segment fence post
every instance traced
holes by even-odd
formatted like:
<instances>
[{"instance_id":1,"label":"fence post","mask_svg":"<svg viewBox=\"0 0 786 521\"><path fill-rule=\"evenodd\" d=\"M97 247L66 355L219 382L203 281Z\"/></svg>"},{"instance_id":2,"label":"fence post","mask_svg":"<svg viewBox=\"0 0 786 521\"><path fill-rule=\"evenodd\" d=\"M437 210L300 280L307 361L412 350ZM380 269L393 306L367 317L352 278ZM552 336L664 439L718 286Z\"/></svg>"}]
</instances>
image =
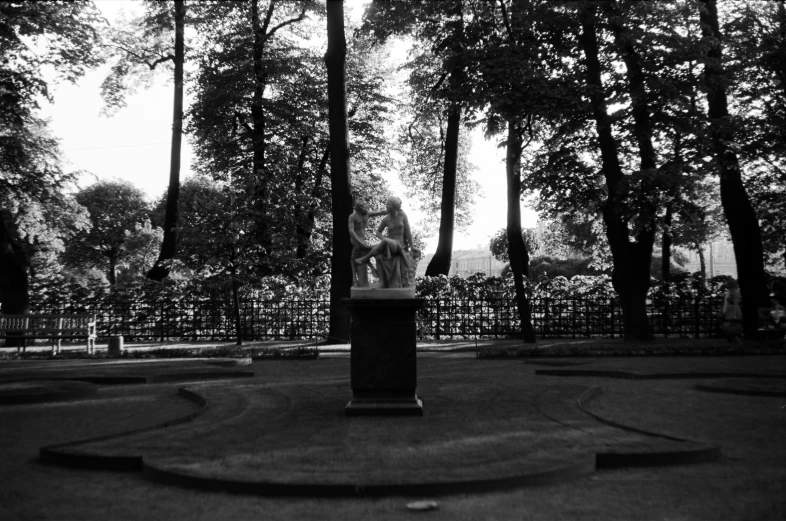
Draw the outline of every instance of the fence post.
<instances>
[{"instance_id":1,"label":"fence post","mask_svg":"<svg viewBox=\"0 0 786 521\"><path fill-rule=\"evenodd\" d=\"M612 340L614 337L614 320L615 316L614 307L614 298L610 299L610 313L611 335Z\"/></svg>"},{"instance_id":2,"label":"fence post","mask_svg":"<svg viewBox=\"0 0 786 521\"><path fill-rule=\"evenodd\" d=\"M164 343L165 341L165 307L163 302L161 302L160 305L160 313L161 319L160 317L161 325L161 342Z\"/></svg>"},{"instance_id":3,"label":"fence post","mask_svg":"<svg viewBox=\"0 0 786 521\"><path fill-rule=\"evenodd\" d=\"M441 339L441 332L440 328L441 320L441 313L440 300L438 297L436 300L437 307L436 316L436 339L439 340Z\"/></svg>"},{"instance_id":4,"label":"fence post","mask_svg":"<svg viewBox=\"0 0 786 521\"><path fill-rule=\"evenodd\" d=\"M670 300L668 296L666 298L665 305L663 309L662 318L662 332L664 335L664 337L668 337L669 332L670 314Z\"/></svg>"},{"instance_id":5,"label":"fence post","mask_svg":"<svg viewBox=\"0 0 786 521\"><path fill-rule=\"evenodd\" d=\"M276 302L276 320L274 330L274 339L279 341L280 337L279 333L281 324L281 313L280 302Z\"/></svg>"},{"instance_id":6,"label":"fence post","mask_svg":"<svg viewBox=\"0 0 786 521\"><path fill-rule=\"evenodd\" d=\"M584 324L586 327L587 334L587 338L591 337L590 336L590 317L593 315L590 312L590 302L592 301L586 300L581 300L584 305Z\"/></svg>"},{"instance_id":7,"label":"fence post","mask_svg":"<svg viewBox=\"0 0 786 521\"><path fill-rule=\"evenodd\" d=\"M697 295L694 299L694 318L695 316L694 325L694 334L696 339L700 338L700 313L699 296Z\"/></svg>"},{"instance_id":8,"label":"fence post","mask_svg":"<svg viewBox=\"0 0 786 521\"><path fill-rule=\"evenodd\" d=\"M572 305L572 336L575 340L576 336L576 326L577 318L576 320L577 310L576 301L575 297L571 299Z\"/></svg>"},{"instance_id":9,"label":"fence post","mask_svg":"<svg viewBox=\"0 0 786 521\"><path fill-rule=\"evenodd\" d=\"M250 333L251 339L249 340L253 341L257 340L255 333L256 330L254 324L255 324L256 302L256 298L251 301L251 307L250 324L249 324L251 335Z\"/></svg>"}]
</instances>

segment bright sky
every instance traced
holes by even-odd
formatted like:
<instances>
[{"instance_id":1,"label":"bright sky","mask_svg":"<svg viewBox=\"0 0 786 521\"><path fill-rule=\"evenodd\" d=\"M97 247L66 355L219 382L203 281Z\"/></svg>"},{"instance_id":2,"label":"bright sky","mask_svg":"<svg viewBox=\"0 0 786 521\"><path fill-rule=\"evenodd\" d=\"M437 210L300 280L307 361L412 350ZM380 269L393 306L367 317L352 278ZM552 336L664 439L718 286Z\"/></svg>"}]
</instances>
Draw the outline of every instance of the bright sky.
<instances>
[{"instance_id":1,"label":"bright sky","mask_svg":"<svg viewBox=\"0 0 786 521\"><path fill-rule=\"evenodd\" d=\"M76 86L65 82L52 88L54 104L42 104L43 116L50 118L50 131L60 140L67 170L80 170L85 172L79 180L84 187L99 179L118 178L128 180L146 192L151 200L159 197L167 188L169 171L172 109L172 88L162 76L148 89L140 89L138 93L127 98L127 106L110 118L99 115L102 105L99 88L108 71L106 66L86 74ZM483 197L478 199L474 213L474 222L465 233L457 233L454 237L454 250L487 247L490 236L506 224L504 149L497 149L495 142L485 141L479 131L473 133L470 160L479 167L474 176L482 187ZM120 12L133 13L138 8L139 2L124 0L96 0L96 4L108 20L113 21ZM181 179L190 176L193 153L187 137L182 144ZM523 227L534 227L538 217L532 210L522 207ZM396 174L389 174L387 180L394 191L403 195L403 187ZM437 245L437 236L426 238L426 253L433 253ZM405 200L404 208L410 216L413 227L417 228L418 212L407 208ZM347 3L360 15L364 1L351 0Z\"/></svg>"}]
</instances>

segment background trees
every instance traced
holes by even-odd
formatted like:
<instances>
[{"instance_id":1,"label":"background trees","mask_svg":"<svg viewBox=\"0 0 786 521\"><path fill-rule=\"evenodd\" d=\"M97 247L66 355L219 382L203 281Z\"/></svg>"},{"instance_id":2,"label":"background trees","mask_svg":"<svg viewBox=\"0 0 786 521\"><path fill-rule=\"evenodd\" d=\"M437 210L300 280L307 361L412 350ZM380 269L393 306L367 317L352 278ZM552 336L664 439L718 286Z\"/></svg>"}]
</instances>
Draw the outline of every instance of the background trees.
<instances>
[{"instance_id":1,"label":"background trees","mask_svg":"<svg viewBox=\"0 0 786 521\"><path fill-rule=\"evenodd\" d=\"M82 228L84 221L63 192L74 176L63 171L56 140L48 134L46 123L38 114L39 100L49 98L48 82L43 73L44 69L54 72L54 81L76 81L87 69L100 63L102 59L96 48L100 41L97 29L104 22L91 2L5 2L0 5L0 88L0 301L3 313L26 313L29 309L29 276L36 263L35 253L45 250L55 253L62 248L62 242L72 230Z\"/></svg>"},{"instance_id":2,"label":"background trees","mask_svg":"<svg viewBox=\"0 0 786 521\"><path fill-rule=\"evenodd\" d=\"M377 40L384 41L392 35L408 35L416 42L407 68L411 71L409 78L411 119L402 135L408 167L401 175L403 181L412 186L425 188L425 199L434 201L432 194L438 194L439 204L425 202L424 208L439 211L439 233L437 249L426 270L426 276L447 275L450 269L457 208L460 215L459 225L463 227L469 220L465 210L473 200L473 183L466 177L470 169L461 145L468 142L460 137L465 126L467 74L464 52L465 44L465 13L475 7L474 3L457 0L442 3L418 2L406 6L374 0L366 12L363 30L372 33ZM424 154L429 156L426 161L421 161Z\"/></svg>"},{"instance_id":3,"label":"background trees","mask_svg":"<svg viewBox=\"0 0 786 521\"><path fill-rule=\"evenodd\" d=\"M152 267L150 256L150 240L155 238L155 232L150 225L149 217L150 209L143 192L128 181L100 181L79 191L75 195L76 202L85 208L89 216L90 228L76 233L69 243L66 254L66 263L76 268L98 268L106 273L108 282L113 285L117 282L118 269L127 268L133 265Z\"/></svg>"},{"instance_id":4,"label":"background trees","mask_svg":"<svg viewBox=\"0 0 786 521\"><path fill-rule=\"evenodd\" d=\"M685 0L670 3L625 1L581 2L516 1L372 2L362 27L331 40L312 36L326 35L327 11L340 5L307 1L145 2L146 14L133 25L108 32L91 2L25 2L0 4L0 46L6 59L0 64L0 215L0 279L4 311L26 310L27 276L94 266L105 272L108 281L136 277L151 261L151 242L163 234L163 244L172 246L175 234L183 238L170 278L199 277L216 281L236 300L244 288L278 278L303 286L320 284L333 268L334 307L348 287L342 266L345 221L354 195L382 204L388 190L381 174L398 165L410 199L427 213L426 227L440 228L440 246L428 274L447 273L453 233L471 221L471 203L477 189L469 156L469 128L478 128L505 149L506 204L510 214L506 230L492 239L492 250L511 263L523 332L528 333L526 285L531 259L548 272L560 258L578 258L571 269L610 272L623 306L628 337L649 338L650 329L644 308L657 258L662 258L659 278L670 281L674 245L698 250L728 229L735 246L746 303L746 328L754 328L757 305L766 297L764 267L786 267L783 62L786 51L784 2ZM152 69L174 66L171 77L188 73L190 102L183 112L186 135L196 147L195 180L183 184L185 204L175 204L180 189L176 157L180 103L176 99L169 190L151 216L142 196L103 182L78 191L36 106L48 94L46 77L73 81L111 49L116 54L103 92L110 106L122 107L123 93L145 83ZM534 242L521 228L521 197L529 197L547 223ZM415 42L403 68L394 71L386 57L393 35ZM392 77L406 76L406 89L394 93ZM325 55L346 60L339 75ZM167 245L160 254L161 267L172 253ZM174 225L178 208L190 217ZM335 78L345 78L345 87L333 90ZM344 91L344 108L334 105Z\"/></svg>"},{"instance_id":5,"label":"background trees","mask_svg":"<svg viewBox=\"0 0 786 521\"><path fill-rule=\"evenodd\" d=\"M713 151L720 180L721 201L734 246L741 292L743 296L743 328L747 334L755 334L758 324L758 307L768 305L764 269L762 240L758 219L744 185L738 155L735 149L734 130L729 116L722 49L723 37L720 31L716 2L712 0L702 0L699 12L702 36L706 43L704 80L707 98L707 106Z\"/></svg>"}]
</instances>

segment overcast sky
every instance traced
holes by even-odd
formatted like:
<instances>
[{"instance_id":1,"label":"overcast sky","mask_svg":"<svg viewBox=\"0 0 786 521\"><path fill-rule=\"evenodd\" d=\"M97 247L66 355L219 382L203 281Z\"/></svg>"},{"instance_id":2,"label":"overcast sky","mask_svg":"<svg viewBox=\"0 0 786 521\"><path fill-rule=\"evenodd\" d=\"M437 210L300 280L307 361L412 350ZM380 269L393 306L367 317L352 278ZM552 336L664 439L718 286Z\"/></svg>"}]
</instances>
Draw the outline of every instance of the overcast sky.
<instances>
[{"instance_id":1,"label":"overcast sky","mask_svg":"<svg viewBox=\"0 0 786 521\"><path fill-rule=\"evenodd\" d=\"M50 130L59 139L68 170L82 170L86 172L80 179L80 186L86 186L98 179L118 178L128 180L146 192L151 200L160 196L167 188L169 171L173 87L161 76L150 89L142 89L134 95L127 98L127 106L111 117L100 116L102 101L99 94L99 88L109 69L105 66L87 74L75 85L64 83L55 85L53 90L54 104L42 104L42 114L50 119ZM495 143L484 140L479 132L474 132L470 160L479 167L474 176L483 189L483 197L478 199L474 212L474 222L465 233L457 233L454 239L454 250L476 248L479 244L486 248L490 236L506 224L504 150L498 149ZM129 14L138 9L138 2L122 0L97 0L96 4L111 23L122 10ZM181 179L189 177L193 153L188 140L184 138L181 163ZM535 213L522 206L523 227L534 227L536 220ZM393 190L403 195L403 189L397 175L393 173L386 177ZM437 236L426 238L426 253L433 253L437 244ZM417 228L418 212L408 208L405 199L404 208L410 216L413 227ZM350 0L349 4L363 4L360 0Z\"/></svg>"}]
</instances>

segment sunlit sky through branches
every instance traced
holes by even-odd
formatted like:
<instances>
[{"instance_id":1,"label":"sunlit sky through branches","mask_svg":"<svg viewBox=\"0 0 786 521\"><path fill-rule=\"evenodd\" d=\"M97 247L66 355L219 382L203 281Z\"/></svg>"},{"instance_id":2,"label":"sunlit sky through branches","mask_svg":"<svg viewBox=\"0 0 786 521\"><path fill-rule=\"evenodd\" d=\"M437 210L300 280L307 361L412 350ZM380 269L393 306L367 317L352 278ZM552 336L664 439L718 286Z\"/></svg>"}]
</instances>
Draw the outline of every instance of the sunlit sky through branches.
<instances>
[{"instance_id":1,"label":"sunlit sky through branches","mask_svg":"<svg viewBox=\"0 0 786 521\"><path fill-rule=\"evenodd\" d=\"M142 88L126 99L128 105L110 117L100 115L102 104L99 88L108 71L107 65L86 74L77 85L62 83L52 85L54 104L42 103L42 114L50 119L50 130L60 141L67 171L84 170L79 186L86 186L98 179L122 178L129 181L145 191L150 200L157 199L166 190L169 174L172 108L172 87L164 75L158 75L149 89ZM457 232L454 238L454 250L488 247L489 237L506 224L504 149L498 149L496 141L485 141L480 130L472 130L472 148L469 155L471 161L478 167L473 175L483 188L474 210L474 222L466 232ZM129 18L141 11L141 2L129 0L96 0L96 5L111 23L122 14ZM386 172L384 176L394 192L403 196L406 210L415 229L421 216L414 206L408 204L397 172ZM187 138L182 141L181 180L190 176L194 154ZM359 21L366 1L351 0L345 3L352 19ZM522 206L523 227L535 226L536 214ZM424 237L427 247L425 253L434 253L438 237ZM395 59L405 59L402 52ZM186 106L189 101L186 84Z\"/></svg>"}]
</instances>

